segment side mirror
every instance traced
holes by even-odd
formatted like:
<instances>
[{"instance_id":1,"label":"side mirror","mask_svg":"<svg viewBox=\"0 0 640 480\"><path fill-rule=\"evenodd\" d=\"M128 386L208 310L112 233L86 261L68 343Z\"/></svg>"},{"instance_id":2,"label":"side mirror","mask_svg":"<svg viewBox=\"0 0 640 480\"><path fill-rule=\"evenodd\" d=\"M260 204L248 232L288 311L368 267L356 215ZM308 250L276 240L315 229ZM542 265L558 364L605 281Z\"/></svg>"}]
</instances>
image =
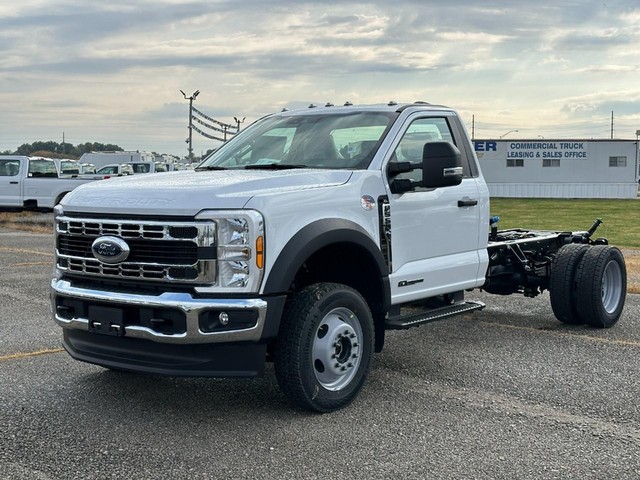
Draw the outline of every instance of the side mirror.
<instances>
[{"instance_id":1,"label":"side mirror","mask_svg":"<svg viewBox=\"0 0 640 480\"><path fill-rule=\"evenodd\" d=\"M422 172L422 188L435 188L458 185L462 182L463 176L462 160L460 152L455 145L449 142L442 141L440 142L430 142L425 144L423 149Z\"/></svg>"},{"instance_id":2,"label":"side mirror","mask_svg":"<svg viewBox=\"0 0 640 480\"><path fill-rule=\"evenodd\" d=\"M407 178L395 178L397 175L411 172L421 167L422 163L402 162L389 162L387 169L387 173L390 178L390 191L395 194L408 192L414 190L420 183Z\"/></svg>"}]
</instances>

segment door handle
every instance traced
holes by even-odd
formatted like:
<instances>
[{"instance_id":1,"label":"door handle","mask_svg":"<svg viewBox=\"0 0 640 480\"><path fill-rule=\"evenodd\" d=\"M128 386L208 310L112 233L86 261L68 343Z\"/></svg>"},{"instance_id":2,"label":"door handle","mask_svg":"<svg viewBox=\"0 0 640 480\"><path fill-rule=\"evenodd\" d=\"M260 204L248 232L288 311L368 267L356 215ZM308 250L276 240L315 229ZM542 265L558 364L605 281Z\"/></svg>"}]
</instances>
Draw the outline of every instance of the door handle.
<instances>
[{"instance_id":1,"label":"door handle","mask_svg":"<svg viewBox=\"0 0 640 480\"><path fill-rule=\"evenodd\" d=\"M474 199L464 198L462 200L458 200L458 207L467 207L474 206L478 204L478 201Z\"/></svg>"},{"instance_id":2,"label":"door handle","mask_svg":"<svg viewBox=\"0 0 640 480\"><path fill-rule=\"evenodd\" d=\"M20 182L15 181L11 181L10 184L17 184Z\"/></svg>"}]
</instances>

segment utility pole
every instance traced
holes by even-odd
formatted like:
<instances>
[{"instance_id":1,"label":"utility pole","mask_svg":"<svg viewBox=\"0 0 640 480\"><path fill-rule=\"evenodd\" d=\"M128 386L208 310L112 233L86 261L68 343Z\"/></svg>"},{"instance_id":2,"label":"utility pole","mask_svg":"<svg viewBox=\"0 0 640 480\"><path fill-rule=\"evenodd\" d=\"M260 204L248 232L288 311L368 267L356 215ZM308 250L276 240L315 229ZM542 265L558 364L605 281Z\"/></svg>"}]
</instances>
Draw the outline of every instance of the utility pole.
<instances>
[{"instance_id":1,"label":"utility pole","mask_svg":"<svg viewBox=\"0 0 640 480\"><path fill-rule=\"evenodd\" d=\"M471 138L473 142L475 135L475 115L472 115L472 127Z\"/></svg>"},{"instance_id":2,"label":"utility pole","mask_svg":"<svg viewBox=\"0 0 640 480\"><path fill-rule=\"evenodd\" d=\"M188 143L188 153L189 163L193 163L192 133L193 124L192 121L192 116L193 102L201 91L197 90L188 98L185 93L181 89L180 91L183 95L185 100L188 99L189 101L189 127L188 125L189 134L188 138L185 143Z\"/></svg>"},{"instance_id":3,"label":"utility pole","mask_svg":"<svg viewBox=\"0 0 640 480\"><path fill-rule=\"evenodd\" d=\"M614 137L614 113L615 112L611 111L611 132L610 137L612 141Z\"/></svg>"}]
</instances>

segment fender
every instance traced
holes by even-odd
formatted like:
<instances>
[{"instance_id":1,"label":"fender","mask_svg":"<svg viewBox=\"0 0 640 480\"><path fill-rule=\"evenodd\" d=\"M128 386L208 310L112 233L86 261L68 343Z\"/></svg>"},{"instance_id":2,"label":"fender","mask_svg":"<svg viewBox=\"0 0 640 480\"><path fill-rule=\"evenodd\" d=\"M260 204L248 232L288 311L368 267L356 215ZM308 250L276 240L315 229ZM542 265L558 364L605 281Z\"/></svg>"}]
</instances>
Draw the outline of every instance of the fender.
<instances>
[{"instance_id":1,"label":"fender","mask_svg":"<svg viewBox=\"0 0 640 480\"><path fill-rule=\"evenodd\" d=\"M322 219L314 222L304 227L292 237L282 250L270 272L265 284L264 294L281 294L288 290L302 264L314 253L326 246L337 243L350 243L358 245L368 252L378 271L383 285L383 297L381 301L386 311L390 304L390 288L388 278L389 272L385 261L379 248L360 225L344 219Z\"/></svg>"}]
</instances>

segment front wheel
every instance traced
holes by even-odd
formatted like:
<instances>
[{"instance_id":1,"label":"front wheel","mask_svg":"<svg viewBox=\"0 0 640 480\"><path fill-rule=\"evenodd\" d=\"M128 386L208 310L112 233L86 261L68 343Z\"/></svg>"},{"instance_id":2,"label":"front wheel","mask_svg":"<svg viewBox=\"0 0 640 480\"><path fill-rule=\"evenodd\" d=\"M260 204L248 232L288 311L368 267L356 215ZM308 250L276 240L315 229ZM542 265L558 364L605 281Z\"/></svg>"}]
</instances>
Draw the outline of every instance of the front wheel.
<instances>
[{"instance_id":1,"label":"front wheel","mask_svg":"<svg viewBox=\"0 0 640 480\"><path fill-rule=\"evenodd\" d=\"M374 327L371 313L366 302L358 292L344 285L331 283L318 283L310 286L295 294L286 306L275 351L275 369L278 382L283 391L295 405L309 410L328 412L345 407L357 396L365 381L370 367L374 344Z\"/></svg>"}]
</instances>

